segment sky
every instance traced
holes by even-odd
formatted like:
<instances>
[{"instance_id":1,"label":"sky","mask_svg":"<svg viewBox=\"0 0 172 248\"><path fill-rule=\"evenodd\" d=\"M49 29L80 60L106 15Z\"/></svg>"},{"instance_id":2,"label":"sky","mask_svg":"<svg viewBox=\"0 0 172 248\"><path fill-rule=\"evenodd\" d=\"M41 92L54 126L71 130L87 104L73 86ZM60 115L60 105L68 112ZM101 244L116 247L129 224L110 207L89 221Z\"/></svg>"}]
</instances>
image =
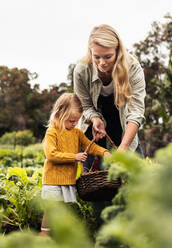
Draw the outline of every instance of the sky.
<instances>
[{"instance_id":1,"label":"sky","mask_svg":"<svg viewBox=\"0 0 172 248\"><path fill-rule=\"evenodd\" d=\"M134 43L144 40L146 36L151 29L151 25L154 21L165 22L164 16L168 13L172 13L172 1L170 0L115 0L36 0L0 0L0 53L0 66L6 66L10 68L16 67L20 69L25 68L32 72L38 73L38 78L30 83L32 84L39 83L41 89L49 88L50 85L58 85L62 82L67 82L68 65L72 63L75 63L86 54L89 34L94 26L102 24L108 24L116 29L124 44L127 49L131 50Z\"/></svg>"}]
</instances>

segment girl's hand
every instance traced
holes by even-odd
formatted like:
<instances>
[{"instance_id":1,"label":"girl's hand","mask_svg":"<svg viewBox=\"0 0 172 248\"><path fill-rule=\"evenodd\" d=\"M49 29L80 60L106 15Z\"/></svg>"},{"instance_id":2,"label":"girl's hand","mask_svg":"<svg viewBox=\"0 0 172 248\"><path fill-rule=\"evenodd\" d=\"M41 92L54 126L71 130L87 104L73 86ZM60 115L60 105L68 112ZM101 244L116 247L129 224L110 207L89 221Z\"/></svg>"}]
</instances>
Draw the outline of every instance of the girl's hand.
<instances>
[{"instance_id":1,"label":"girl's hand","mask_svg":"<svg viewBox=\"0 0 172 248\"><path fill-rule=\"evenodd\" d=\"M105 130L104 123L100 118L96 117L93 117L95 118L91 118L93 119L91 120L93 124L92 131L93 137L96 137L96 141L97 141L105 136L106 132Z\"/></svg>"},{"instance_id":2,"label":"girl's hand","mask_svg":"<svg viewBox=\"0 0 172 248\"><path fill-rule=\"evenodd\" d=\"M105 151L103 155L104 158L110 156L110 152L109 151Z\"/></svg>"},{"instance_id":3,"label":"girl's hand","mask_svg":"<svg viewBox=\"0 0 172 248\"><path fill-rule=\"evenodd\" d=\"M87 158L87 153L86 152L83 152L75 154L75 160L78 161L85 162L85 161Z\"/></svg>"}]
</instances>

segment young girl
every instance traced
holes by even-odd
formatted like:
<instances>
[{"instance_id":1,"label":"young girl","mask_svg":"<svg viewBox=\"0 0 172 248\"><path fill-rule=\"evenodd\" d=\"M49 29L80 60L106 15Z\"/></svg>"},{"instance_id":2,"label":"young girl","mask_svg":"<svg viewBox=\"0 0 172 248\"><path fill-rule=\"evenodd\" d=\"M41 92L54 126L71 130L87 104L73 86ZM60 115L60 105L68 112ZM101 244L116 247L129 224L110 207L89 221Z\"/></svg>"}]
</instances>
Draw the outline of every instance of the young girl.
<instances>
[{"instance_id":1,"label":"young girl","mask_svg":"<svg viewBox=\"0 0 172 248\"><path fill-rule=\"evenodd\" d=\"M56 101L51 114L49 121L48 128L46 132L45 137L43 141L43 146L46 158L44 165L43 179L42 196L43 199L53 199L58 201L71 202L75 202L76 200L75 188L77 167L77 162L79 161L84 162L87 157L87 152L79 152L82 148L84 151L90 142L81 130L75 127L82 114L83 110L81 103L79 99L76 94L70 93L64 93ZM93 143L90 148L88 152L95 155L104 156L108 156L109 154L108 150L101 147ZM49 229L47 224L45 214L42 221L41 231L41 235L49 235Z\"/></svg>"}]
</instances>

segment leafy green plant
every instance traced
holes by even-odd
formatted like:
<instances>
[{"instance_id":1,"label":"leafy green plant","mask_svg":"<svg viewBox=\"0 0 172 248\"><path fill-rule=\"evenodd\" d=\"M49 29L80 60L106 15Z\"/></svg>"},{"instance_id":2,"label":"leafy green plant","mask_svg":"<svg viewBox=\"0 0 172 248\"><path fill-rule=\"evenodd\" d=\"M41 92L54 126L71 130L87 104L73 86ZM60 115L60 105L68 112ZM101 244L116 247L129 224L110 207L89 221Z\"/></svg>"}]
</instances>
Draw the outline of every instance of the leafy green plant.
<instances>
[{"instance_id":1,"label":"leafy green plant","mask_svg":"<svg viewBox=\"0 0 172 248\"><path fill-rule=\"evenodd\" d=\"M23 150L25 157L27 153L28 155L29 153L34 154L43 152L43 148L42 143L38 143L34 144L31 144L23 148L25 149Z\"/></svg>"},{"instance_id":2,"label":"leafy green plant","mask_svg":"<svg viewBox=\"0 0 172 248\"><path fill-rule=\"evenodd\" d=\"M50 237L42 237L37 233L26 230L19 232L14 232L10 234L4 236L0 235L0 248L7 248L11 247L16 248L31 248L29 247L36 248L53 248L57 247L64 248L81 248L79 247L88 248L93 248L93 245L90 240L88 236L85 228L82 222L73 212L69 206L63 203L58 204L55 202L45 201L39 200L41 201L37 201L37 208L43 207L44 211L48 212L48 220L51 230ZM0 214L1 216L1 211Z\"/></svg>"},{"instance_id":3,"label":"leafy green plant","mask_svg":"<svg viewBox=\"0 0 172 248\"><path fill-rule=\"evenodd\" d=\"M121 188L118 195L113 200L114 205L105 209L102 214L102 216L106 223L100 231L97 237L96 244L96 248L109 248L113 247L120 248L118 247L129 248L151 248L172 247L172 241L171 234L172 230L171 225L172 218L171 209L172 199L171 195L172 179L172 169L171 165L172 157L172 143L169 146L158 151L157 152L153 162L146 160L139 161L135 154L118 152L114 153L107 163L111 162L110 169L110 177L113 178L120 175L127 181L125 183ZM116 207L122 207L121 211L117 212Z\"/></svg>"},{"instance_id":4,"label":"leafy green plant","mask_svg":"<svg viewBox=\"0 0 172 248\"><path fill-rule=\"evenodd\" d=\"M17 228L21 228L19 229L22 230L27 227L36 229L37 231L40 227L40 225L42 210L41 206L38 210L35 206L35 200L40 197L40 193L42 185L42 177L43 169L41 168L30 167L24 168L12 167L7 169L2 167L5 171L1 170L0 179L0 205L2 205L4 209L3 215L2 228L3 232L8 232ZM87 228L90 238L94 239L96 224L95 218L93 213L92 204L89 202L85 202L78 198L78 202L71 204L71 208L76 215L77 215Z\"/></svg>"},{"instance_id":5,"label":"leafy green plant","mask_svg":"<svg viewBox=\"0 0 172 248\"><path fill-rule=\"evenodd\" d=\"M3 159L4 157L7 158L5 157L10 157L14 160L19 161L19 155L17 151L7 150L1 150L0 148L0 159Z\"/></svg>"},{"instance_id":6,"label":"leafy green plant","mask_svg":"<svg viewBox=\"0 0 172 248\"><path fill-rule=\"evenodd\" d=\"M7 174L0 182L0 189L4 189L0 195L0 201L4 208L4 214L3 227L4 231L10 226L17 227L21 229L28 227L32 227L37 229L40 227L40 223L41 209L36 209L35 204L35 200L40 197L41 187L41 178L42 172L39 170L38 172L34 172L32 177L28 177L25 169L16 167L14 168L9 168Z\"/></svg>"},{"instance_id":7,"label":"leafy green plant","mask_svg":"<svg viewBox=\"0 0 172 248\"><path fill-rule=\"evenodd\" d=\"M56 242L59 247L66 248L70 247L77 248L83 247L84 248L92 247L92 245L89 238L85 228L83 224L83 221L71 210L71 206L69 206L63 203L56 203L52 203L48 201L45 207L50 225L51 227L51 234L53 238Z\"/></svg>"},{"instance_id":8,"label":"leafy green plant","mask_svg":"<svg viewBox=\"0 0 172 248\"><path fill-rule=\"evenodd\" d=\"M89 235L89 237L93 240L95 240L96 233L98 228L98 224L95 216L94 213L93 209L92 204L91 202L83 201L82 198L81 200L77 194L77 203L75 203L75 205L77 204L77 207L78 211L76 211L78 216L79 216L87 228Z\"/></svg>"},{"instance_id":9,"label":"leafy green plant","mask_svg":"<svg viewBox=\"0 0 172 248\"><path fill-rule=\"evenodd\" d=\"M0 152L0 167L29 167L33 166L38 167L42 167L44 163L45 158L43 150L41 144L36 144L33 146L29 146L23 149L19 148L21 149L18 148L14 150L7 150L1 149Z\"/></svg>"},{"instance_id":10,"label":"leafy green plant","mask_svg":"<svg viewBox=\"0 0 172 248\"><path fill-rule=\"evenodd\" d=\"M25 231L23 232L14 232L4 237L1 234L0 239L0 248L12 248L10 247L17 248L31 248L29 247L36 248L57 248L57 245L55 241L48 237L42 237L32 232Z\"/></svg>"}]
</instances>

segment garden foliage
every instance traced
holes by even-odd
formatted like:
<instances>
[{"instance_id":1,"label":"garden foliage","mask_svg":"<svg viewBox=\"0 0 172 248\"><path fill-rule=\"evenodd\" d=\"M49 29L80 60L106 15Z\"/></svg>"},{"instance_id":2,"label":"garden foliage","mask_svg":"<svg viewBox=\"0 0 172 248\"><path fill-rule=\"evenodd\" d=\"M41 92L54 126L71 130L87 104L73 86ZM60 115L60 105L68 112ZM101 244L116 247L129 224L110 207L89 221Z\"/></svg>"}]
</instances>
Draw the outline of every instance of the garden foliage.
<instances>
[{"instance_id":1,"label":"garden foliage","mask_svg":"<svg viewBox=\"0 0 172 248\"><path fill-rule=\"evenodd\" d=\"M37 203L39 206L42 205L42 208L48 213L49 221L51 228L51 237L41 237L36 233L32 231L25 230L21 232L15 232L11 234L4 237L0 235L0 248L6 248L10 247L17 248L31 248L29 247L36 248L53 248L57 247L62 248L81 248L79 247L88 248L93 248L93 246L82 223L78 217L74 213L71 209L63 204L55 204L52 202L45 202L41 201Z\"/></svg>"},{"instance_id":2,"label":"garden foliage","mask_svg":"<svg viewBox=\"0 0 172 248\"><path fill-rule=\"evenodd\" d=\"M7 169L7 174L0 174L0 203L3 208L2 229L5 233L8 229L12 229L15 227L21 229L30 227L31 228L38 228L40 225L40 220L41 210L37 208L35 202L37 198L40 198L40 195L42 183L42 169L38 169L33 173L32 178L28 176L25 169L16 167L12 168L11 167Z\"/></svg>"},{"instance_id":3,"label":"garden foliage","mask_svg":"<svg viewBox=\"0 0 172 248\"><path fill-rule=\"evenodd\" d=\"M43 166L45 157L44 154L43 149L41 144L33 144L35 145L26 146L28 147L17 146L15 150L8 147L8 149L4 149L1 145L0 148L0 167L25 167L23 168L29 167L33 167L38 168Z\"/></svg>"},{"instance_id":4,"label":"garden foliage","mask_svg":"<svg viewBox=\"0 0 172 248\"><path fill-rule=\"evenodd\" d=\"M171 190L172 186L172 169L171 165L172 157L172 143L169 146L158 151L153 161L148 158L143 160L136 154L129 152L114 151L110 157L105 160L105 168L109 168L109 181L121 176L123 183L118 193L113 200L113 204L103 210L102 215L104 224L97 234L95 248L159 248L163 247L172 248L171 228L172 216L171 208L172 204ZM84 202L79 199L78 203L67 207L63 204L53 204L40 201L40 195L42 179L42 168L33 171L29 176L27 173L27 168L19 168L15 167L6 169L6 173L1 171L0 178L0 202L1 208L0 215L2 232L7 232L10 226L11 230L20 229L23 233L18 233L10 234L4 237L0 236L0 247L28 247L28 243L23 240L29 240L33 247L39 246L46 247L60 247L65 248L69 247L74 248L79 247L94 248L89 238L94 236L96 226L91 205ZM51 229L51 238L41 238L33 232L26 231L26 229L39 231L43 210L47 210Z\"/></svg>"},{"instance_id":5,"label":"garden foliage","mask_svg":"<svg viewBox=\"0 0 172 248\"><path fill-rule=\"evenodd\" d=\"M123 180L124 183L120 190L118 195L113 200L113 205L105 209L101 215L106 223L100 231L97 237L96 248L110 248L114 247L119 248L160 248L164 247L168 248L172 248L172 235L171 237L172 228L171 224L172 220L172 198L171 194L172 182L172 169L171 165L172 157L172 143L167 148L163 148L157 152L153 162L148 159L143 161L139 157L132 153L114 152L111 157L106 162L106 166L110 166L110 178L113 179L120 176Z\"/></svg>"}]
</instances>

